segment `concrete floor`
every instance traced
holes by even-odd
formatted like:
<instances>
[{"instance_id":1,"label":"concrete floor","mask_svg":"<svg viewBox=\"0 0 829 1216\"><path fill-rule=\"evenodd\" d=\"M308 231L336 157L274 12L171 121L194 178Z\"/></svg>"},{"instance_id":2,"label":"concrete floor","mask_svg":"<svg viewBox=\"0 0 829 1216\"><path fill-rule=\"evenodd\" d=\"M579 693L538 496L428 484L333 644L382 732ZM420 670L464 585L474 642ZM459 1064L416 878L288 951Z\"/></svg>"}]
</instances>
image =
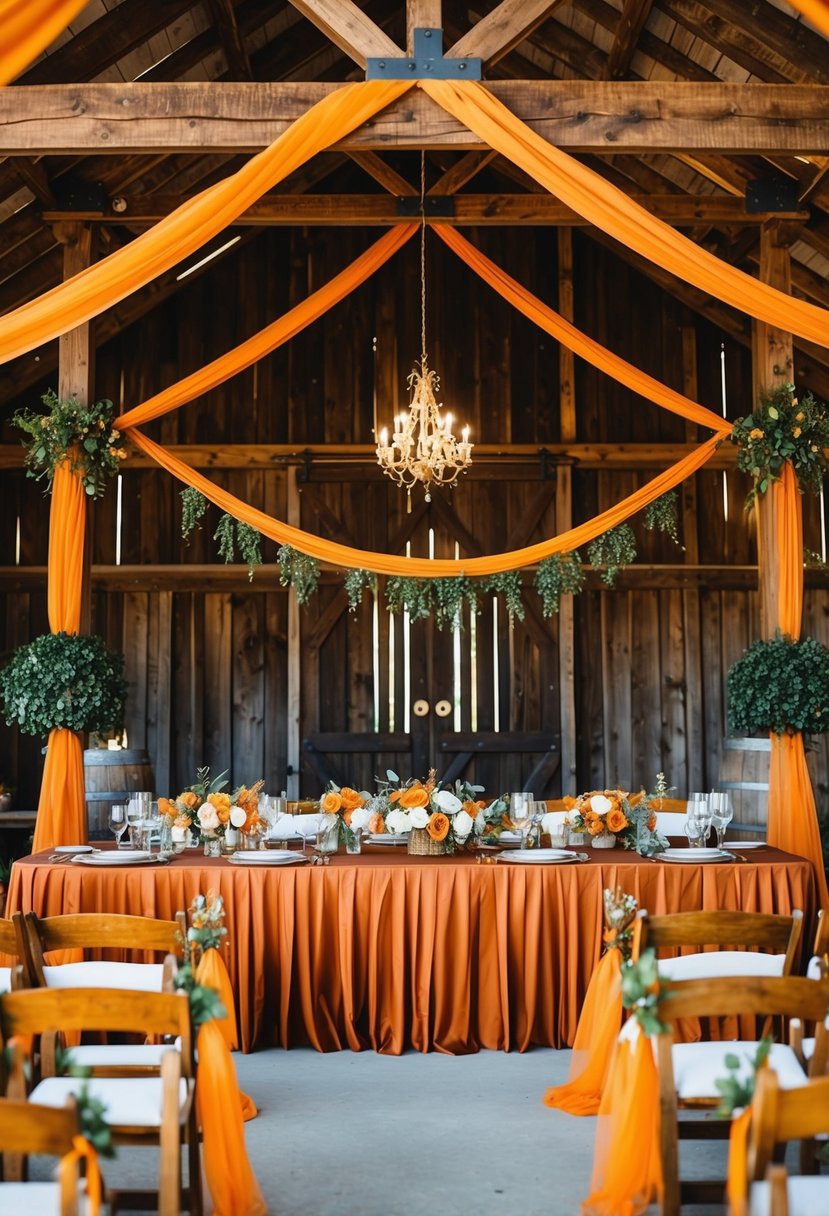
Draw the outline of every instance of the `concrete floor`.
<instances>
[{"instance_id":1,"label":"concrete floor","mask_svg":"<svg viewBox=\"0 0 829 1216\"><path fill-rule=\"evenodd\" d=\"M525 1054L488 1052L462 1057L410 1054L400 1057L344 1052L324 1055L305 1049L275 1050L235 1057L240 1085L260 1106L260 1117L246 1125L247 1148L270 1212L277 1216L576 1216L588 1190L592 1164L595 1119L570 1117L542 1105L545 1089L566 1079L570 1052L539 1049ZM155 1158L147 1151L123 1149L115 1162L103 1162L105 1178L112 1185L144 1185L155 1168ZM684 1158L683 1171L704 1176L725 1176L725 1144L696 1145ZM723 1208L684 1209L683 1216L723 1216Z\"/></svg>"}]
</instances>

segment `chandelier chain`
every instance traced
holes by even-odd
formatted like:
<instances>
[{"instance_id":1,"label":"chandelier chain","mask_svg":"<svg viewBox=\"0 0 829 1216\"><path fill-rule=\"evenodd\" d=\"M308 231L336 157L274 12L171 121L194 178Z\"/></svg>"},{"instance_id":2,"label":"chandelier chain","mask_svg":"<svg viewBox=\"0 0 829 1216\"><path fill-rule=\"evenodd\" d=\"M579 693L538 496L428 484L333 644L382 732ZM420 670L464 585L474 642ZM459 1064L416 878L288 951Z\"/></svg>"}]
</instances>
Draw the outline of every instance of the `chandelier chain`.
<instances>
[{"instance_id":1,"label":"chandelier chain","mask_svg":"<svg viewBox=\"0 0 829 1216\"><path fill-rule=\"evenodd\" d=\"M427 357L426 338L426 280L425 247L426 228L425 217L425 152L422 148L421 153L420 178L420 275L421 297L421 365L425 365Z\"/></svg>"}]
</instances>

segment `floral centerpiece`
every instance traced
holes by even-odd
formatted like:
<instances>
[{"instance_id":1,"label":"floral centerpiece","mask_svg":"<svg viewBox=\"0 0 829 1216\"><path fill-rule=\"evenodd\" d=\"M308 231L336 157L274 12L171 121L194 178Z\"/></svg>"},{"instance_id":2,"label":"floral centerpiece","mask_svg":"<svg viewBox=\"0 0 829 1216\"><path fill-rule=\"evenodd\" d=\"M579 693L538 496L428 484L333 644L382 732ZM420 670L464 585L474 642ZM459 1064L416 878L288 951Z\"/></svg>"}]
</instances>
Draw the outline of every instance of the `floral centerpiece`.
<instances>
[{"instance_id":1,"label":"floral centerpiece","mask_svg":"<svg viewBox=\"0 0 829 1216\"><path fill-rule=\"evenodd\" d=\"M347 786L340 787L332 782L320 799L319 804L320 814L324 816L323 829L327 827L332 830L337 827L337 839L343 839L347 844L352 842L356 834L366 829L372 832L381 833L384 829L382 813L372 805L374 801L373 796L366 791L361 792Z\"/></svg>"},{"instance_id":2,"label":"floral centerpiece","mask_svg":"<svg viewBox=\"0 0 829 1216\"><path fill-rule=\"evenodd\" d=\"M572 800L572 830L584 832L590 837L594 847L612 847L619 839L625 848L634 850L644 856L652 856L667 848L667 840L657 832L657 811L668 790L663 775L659 773L655 789L651 794L643 789L636 793L629 793L617 788L585 793Z\"/></svg>"},{"instance_id":3,"label":"floral centerpiece","mask_svg":"<svg viewBox=\"0 0 829 1216\"><path fill-rule=\"evenodd\" d=\"M206 854L218 852L222 839L229 829L239 830L248 835L256 835L264 831L267 822L258 814L258 798L265 781L260 780L251 787L241 786L232 794L225 792L227 772L211 780L209 766L197 769L197 780L173 799L160 797L157 804L165 826L171 829L174 846L185 844L189 832L190 837L201 838L204 843Z\"/></svg>"},{"instance_id":4,"label":"floral centerpiece","mask_svg":"<svg viewBox=\"0 0 829 1216\"><path fill-rule=\"evenodd\" d=\"M490 823L501 823L504 807L502 800L489 806L479 798L484 788L458 780L451 787L438 781L435 770L430 770L426 780L411 778L404 782L391 770L387 770L386 780L378 780L380 812L383 816L385 832L409 836L409 852L430 855L449 853L483 835Z\"/></svg>"}]
</instances>

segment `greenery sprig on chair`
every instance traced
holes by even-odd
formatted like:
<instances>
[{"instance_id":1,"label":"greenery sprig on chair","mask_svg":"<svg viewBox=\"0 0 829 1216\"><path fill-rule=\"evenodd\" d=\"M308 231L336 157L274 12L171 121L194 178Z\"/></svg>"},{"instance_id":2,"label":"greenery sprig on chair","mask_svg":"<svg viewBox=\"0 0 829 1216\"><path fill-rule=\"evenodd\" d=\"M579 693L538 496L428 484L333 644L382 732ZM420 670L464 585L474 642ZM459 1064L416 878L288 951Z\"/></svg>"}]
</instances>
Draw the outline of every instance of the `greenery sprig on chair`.
<instances>
[{"instance_id":1,"label":"greenery sprig on chair","mask_svg":"<svg viewBox=\"0 0 829 1216\"><path fill-rule=\"evenodd\" d=\"M764 494L771 484L779 478L785 462L790 460L801 489L819 494L828 465L826 452L829 448L829 416L826 405L807 392L798 397L793 384L787 384L764 394L753 413L736 421L731 434L732 442L738 445L737 468L753 476L754 484L747 498L748 506L758 494Z\"/></svg>"},{"instance_id":2,"label":"greenery sprig on chair","mask_svg":"<svg viewBox=\"0 0 829 1216\"><path fill-rule=\"evenodd\" d=\"M797 641L777 631L773 639L755 641L728 672L729 721L732 731L750 733L794 733L819 734L829 730L829 650L814 638Z\"/></svg>"},{"instance_id":3,"label":"greenery sprig on chair","mask_svg":"<svg viewBox=\"0 0 829 1216\"><path fill-rule=\"evenodd\" d=\"M0 693L3 699L7 724L18 726L24 734L45 736L54 728L67 728L75 732L119 730L123 725L126 684L123 675L123 654L107 649L101 637L60 632L44 635L17 649L8 665L0 672Z\"/></svg>"},{"instance_id":4,"label":"greenery sprig on chair","mask_svg":"<svg viewBox=\"0 0 829 1216\"><path fill-rule=\"evenodd\" d=\"M61 399L50 389L41 398L48 412L42 413L28 409L17 410L11 422L31 436L25 440L27 475L38 480L46 478L50 489L57 468L66 459L82 481L87 495L95 499L103 495L108 480L119 472L120 462L127 454L121 434L112 424L115 411L112 401L106 400L83 406L74 398Z\"/></svg>"},{"instance_id":5,"label":"greenery sprig on chair","mask_svg":"<svg viewBox=\"0 0 829 1216\"><path fill-rule=\"evenodd\" d=\"M656 1035L664 1033L667 1028L657 1016L658 1005L669 989L668 983L660 977L656 955L653 949L644 950L637 961L627 960L623 962L621 970L622 1005L631 1012L646 1035Z\"/></svg>"}]
</instances>

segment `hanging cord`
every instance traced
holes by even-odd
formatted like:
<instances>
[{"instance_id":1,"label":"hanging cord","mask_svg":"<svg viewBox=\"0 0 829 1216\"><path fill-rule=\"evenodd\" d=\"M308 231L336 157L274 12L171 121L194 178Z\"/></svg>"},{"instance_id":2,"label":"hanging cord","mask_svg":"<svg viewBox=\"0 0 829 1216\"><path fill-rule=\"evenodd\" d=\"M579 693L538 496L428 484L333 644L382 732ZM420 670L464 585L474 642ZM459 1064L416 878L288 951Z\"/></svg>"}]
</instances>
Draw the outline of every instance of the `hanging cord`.
<instances>
[{"instance_id":1,"label":"hanging cord","mask_svg":"<svg viewBox=\"0 0 829 1216\"><path fill-rule=\"evenodd\" d=\"M421 149L420 178L420 218L421 222L420 241L421 316L421 373L425 370L427 356L426 341L426 279L425 256L425 237L426 233L425 214L425 150Z\"/></svg>"}]
</instances>

